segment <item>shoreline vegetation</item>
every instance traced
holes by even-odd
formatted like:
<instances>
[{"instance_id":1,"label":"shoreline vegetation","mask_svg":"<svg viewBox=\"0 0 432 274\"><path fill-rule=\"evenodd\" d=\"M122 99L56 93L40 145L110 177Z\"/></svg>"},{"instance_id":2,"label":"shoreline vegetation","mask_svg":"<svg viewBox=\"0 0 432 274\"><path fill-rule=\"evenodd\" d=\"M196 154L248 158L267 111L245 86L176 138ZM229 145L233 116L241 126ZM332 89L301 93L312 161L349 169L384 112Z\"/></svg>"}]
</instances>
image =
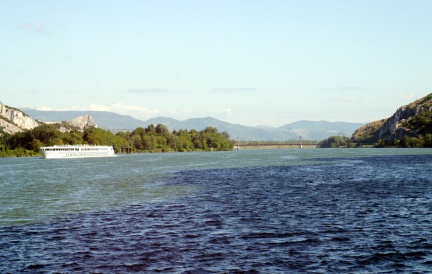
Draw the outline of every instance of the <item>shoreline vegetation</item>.
<instances>
[{"instance_id":1,"label":"shoreline vegetation","mask_svg":"<svg viewBox=\"0 0 432 274\"><path fill-rule=\"evenodd\" d=\"M350 138L342 136L332 136L318 143L319 148L432 148L432 134L427 134L424 136L420 134L416 137L409 137L406 135L401 138L402 139L390 138L385 140L381 139L374 143L363 143L358 141L354 141Z\"/></svg>"},{"instance_id":2,"label":"shoreline vegetation","mask_svg":"<svg viewBox=\"0 0 432 274\"><path fill-rule=\"evenodd\" d=\"M110 131L93 127L88 128L83 131L65 122L54 124L43 124L29 130L25 130L14 134L9 134L0 125L0 157L40 156L40 147L58 145L77 145L81 144L96 145L106 145L113 146L116 153L169 152L212 151L229 151L235 149L277 149L302 148L432 148L432 93L407 105L400 107L392 117L369 123L356 130L350 138L342 135L333 136L321 141L302 140L276 141L265 141L233 140L226 131L220 133L215 127L208 127L201 131L181 129L170 132L164 124L150 125L145 128L139 127L131 131L113 133ZM1 115L0 119L7 120ZM18 109L7 107L18 111Z\"/></svg>"},{"instance_id":3,"label":"shoreline vegetation","mask_svg":"<svg viewBox=\"0 0 432 274\"><path fill-rule=\"evenodd\" d=\"M116 153L175 152L204 151L226 151L233 150L235 141L231 140L229 134L225 132L220 133L216 128L208 127L201 131L191 130L175 130L170 132L165 125L159 124L155 126L152 124L145 128L139 127L132 131L113 133L107 130L92 127L87 129L82 132L76 129L73 129L67 132L61 132L55 125L49 124L45 124L35 128L12 134L4 133L0 127L0 158L5 157L15 157L40 156L40 147L58 145L74 145L78 144L99 145L109 145L114 147Z\"/></svg>"},{"instance_id":4,"label":"shoreline vegetation","mask_svg":"<svg viewBox=\"0 0 432 274\"><path fill-rule=\"evenodd\" d=\"M39 149L43 146L84 144L93 145L113 145L116 154L170 152L215 151L229 151L237 149L288 149L303 148L307 149L316 148L432 148L432 134L419 135L415 137L404 136L400 139L379 140L375 143L363 143L344 136L333 136L321 141L303 140L300 145L300 140L276 141L262 141L232 140L227 132L220 133L216 128L210 127L200 131L193 130L175 130L170 132L165 125L159 124L155 126L152 124L145 128L139 127L132 131L113 133L107 130L91 127L82 132L77 129L72 129L67 132L61 132L54 124L44 124L35 128L12 134L5 133L0 127L0 158L9 157L22 157L41 156Z\"/></svg>"}]
</instances>

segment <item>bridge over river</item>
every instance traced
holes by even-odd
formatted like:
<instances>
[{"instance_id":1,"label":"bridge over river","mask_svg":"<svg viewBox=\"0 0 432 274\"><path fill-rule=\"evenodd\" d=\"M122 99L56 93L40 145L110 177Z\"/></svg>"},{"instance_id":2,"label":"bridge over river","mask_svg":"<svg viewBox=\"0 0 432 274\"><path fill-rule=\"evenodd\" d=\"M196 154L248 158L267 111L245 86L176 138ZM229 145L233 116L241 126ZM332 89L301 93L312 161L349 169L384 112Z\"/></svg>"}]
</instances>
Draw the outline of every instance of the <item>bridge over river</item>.
<instances>
[{"instance_id":1,"label":"bridge over river","mask_svg":"<svg viewBox=\"0 0 432 274\"><path fill-rule=\"evenodd\" d=\"M234 149L275 149L298 148L316 148L318 145L318 141L306 141L301 142L297 141L279 141L281 142L273 141L240 141L235 144Z\"/></svg>"}]
</instances>

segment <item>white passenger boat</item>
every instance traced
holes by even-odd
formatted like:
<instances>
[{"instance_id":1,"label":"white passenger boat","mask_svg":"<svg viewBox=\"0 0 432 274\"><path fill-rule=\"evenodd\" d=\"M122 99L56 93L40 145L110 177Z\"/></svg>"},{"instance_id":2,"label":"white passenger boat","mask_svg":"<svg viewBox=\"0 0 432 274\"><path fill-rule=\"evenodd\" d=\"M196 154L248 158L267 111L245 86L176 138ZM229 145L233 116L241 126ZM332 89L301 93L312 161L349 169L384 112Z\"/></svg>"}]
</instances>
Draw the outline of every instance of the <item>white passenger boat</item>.
<instances>
[{"instance_id":1,"label":"white passenger boat","mask_svg":"<svg viewBox=\"0 0 432 274\"><path fill-rule=\"evenodd\" d=\"M47 159L54 158L71 158L94 157L108 157L115 156L114 150L112 146L88 145L66 145L62 146L57 146L41 147L40 150L42 157Z\"/></svg>"}]
</instances>

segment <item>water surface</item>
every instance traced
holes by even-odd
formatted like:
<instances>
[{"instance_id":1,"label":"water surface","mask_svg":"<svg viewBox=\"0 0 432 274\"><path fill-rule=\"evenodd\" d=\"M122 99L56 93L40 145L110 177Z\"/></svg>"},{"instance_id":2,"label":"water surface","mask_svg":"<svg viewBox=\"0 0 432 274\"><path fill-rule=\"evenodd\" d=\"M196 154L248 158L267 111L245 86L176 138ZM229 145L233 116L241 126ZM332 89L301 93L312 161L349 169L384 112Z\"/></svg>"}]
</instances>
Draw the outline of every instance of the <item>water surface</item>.
<instances>
[{"instance_id":1,"label":"water surface","mask_svg":"<svg viewBox=\"0 0 432 274\"><path fill-rule=\"evenodd\" d=\"M108 158L48 160L37 158L0 158L0 272L56 273L85 272L101 273L118 272L222 273L250 272L267 273L299 273L358 272L363 273L428 272L432 266L432 223L429 216L432 208L432 149L288 149L284 150L257 150L205 153L137 154Z\"/></svg>"}]
</instances>

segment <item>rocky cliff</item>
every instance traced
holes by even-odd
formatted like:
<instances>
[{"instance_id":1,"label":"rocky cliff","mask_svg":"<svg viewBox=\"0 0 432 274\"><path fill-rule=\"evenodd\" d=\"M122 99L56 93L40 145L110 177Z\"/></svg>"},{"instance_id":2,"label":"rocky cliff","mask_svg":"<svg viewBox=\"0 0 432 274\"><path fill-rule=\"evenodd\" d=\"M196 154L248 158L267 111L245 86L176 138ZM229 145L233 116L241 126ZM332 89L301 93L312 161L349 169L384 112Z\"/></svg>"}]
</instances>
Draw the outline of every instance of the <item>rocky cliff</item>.
<instances>
[{"instance_id":1,"label":"rocky cliff","mask_svg":"<svg viewBox=\"0 0 432 274\"><path fill-rule=\"evenodd\" d=\"M69 121L67 121L67 124L71 125L71 126L79 128L82 132L83 131L88 128L93 127L97 128L97 125L94 120L92 116L88 115L83 115L85 116L80 116L73 119Z\"/></svg>"},{"instance_id":2,"label":"rocky cliff","mask_svg":"<svg viewBox=\"0 0 432 274\"><path fill-rule=\"evenodd\" d=\"M7 106L0 102L0 135L2 131L7 133L12 134L22 131L26 129L31 129L36 127L44 123L44 122L36 120L29 116L21 110L11 107ZM60 131L63 132L69 131L73 128L83 131L90 127L98 127L94 120L92 116L88 115L84 115L75 118L69 121L59 122L52 122L49 124L55 124Z\"/></svg>"},{"instance_id":3,"label":"rocky cliff","mask_svg":"<svg viewBox=\"0 0 432 274\"><path fill-rule=\"evenodd\" d=\"M352 137L352 141L368 143L374 143L381 139L400 139L406 135L411 137L419 135L421 129L414 126L410 126L410 122L421 115L429 112L432 113L432 93L407 105L398 108L394 114L390 118L384 119L370 123L356 130Z\"/></svg>"},{"instance_id":4,"label":"rocky cliff","mask_svg":"<svg viewBox=\"0 0 432 274\"><path fill-rule=\"evenodd\" d=\"M14 133L22 131L24 129L31 129L38 126L40 123L23 112L15 108L7 106L0 102L0 125L6 133Z\"/></svg>"}]
</instances>

